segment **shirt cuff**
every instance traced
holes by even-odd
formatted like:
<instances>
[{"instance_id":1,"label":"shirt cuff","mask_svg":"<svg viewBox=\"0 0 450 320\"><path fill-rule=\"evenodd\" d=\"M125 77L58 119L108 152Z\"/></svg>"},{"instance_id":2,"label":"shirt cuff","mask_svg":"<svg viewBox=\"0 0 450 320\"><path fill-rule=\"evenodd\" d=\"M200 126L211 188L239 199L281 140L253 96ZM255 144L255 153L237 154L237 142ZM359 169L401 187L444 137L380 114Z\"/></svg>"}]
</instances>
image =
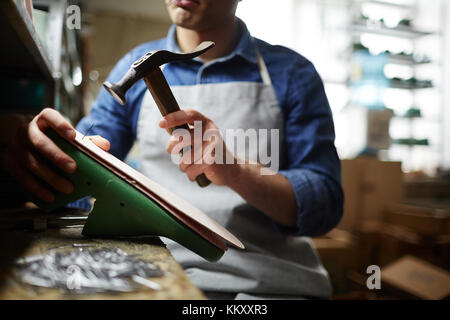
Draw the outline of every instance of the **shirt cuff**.
<instances>
[{"instance_id":1,"label":"shirt cuff","mask_svg":"<svg viewBox=\"0 0 450 320\"><path fill-rule=\"evenodd\" d=\"M275 228L279 230L282 234L294 236L314 236L328 232L328 226L333 224L334 219L332 209L334 206L329 196L330 192L327 187L325 181L325 177L311 170L305 169L291 169L289 170L280 170L279 173L287 178L293 188L298 209L297 212L297 223L296 227L285 227L273 221Z\"/></svg>"}]
</instances>

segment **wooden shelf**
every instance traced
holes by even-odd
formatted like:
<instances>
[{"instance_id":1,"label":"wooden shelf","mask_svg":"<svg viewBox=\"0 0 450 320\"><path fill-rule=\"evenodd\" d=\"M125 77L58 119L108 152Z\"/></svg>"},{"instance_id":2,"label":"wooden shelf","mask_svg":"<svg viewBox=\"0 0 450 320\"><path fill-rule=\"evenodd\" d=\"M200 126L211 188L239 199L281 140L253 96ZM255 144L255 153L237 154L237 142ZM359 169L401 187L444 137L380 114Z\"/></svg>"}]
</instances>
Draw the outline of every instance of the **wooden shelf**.
<instances>
[{"instance_id":1,"label":"wooden shelf","mask_svg":"<svg viewBox=\"0 0 450 320\"><path fill-rule=\"evenodd\" d=\"M53 70L44 48L29 16L25 8L11 0L2 0L0 3L0 33L2 37L3 46L0 52L0 68L2 75L15 76L22 76L34 77L53 82Z\"/></svg>"}]
</instances>

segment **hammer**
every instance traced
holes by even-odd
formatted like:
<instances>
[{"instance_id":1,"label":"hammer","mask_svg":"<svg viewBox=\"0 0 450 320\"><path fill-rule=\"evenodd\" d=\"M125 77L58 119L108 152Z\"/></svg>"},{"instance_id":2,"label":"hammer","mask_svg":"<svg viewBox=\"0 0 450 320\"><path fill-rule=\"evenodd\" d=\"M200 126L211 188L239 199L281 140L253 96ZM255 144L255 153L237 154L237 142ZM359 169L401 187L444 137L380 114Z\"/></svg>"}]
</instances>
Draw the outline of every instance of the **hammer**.
<instances>
[{"instance_id":1,"label":"hammer","mask_svg":"<svg viewBox=\"0 0 450 320\"><path fill-rule=\"evenodd\" d=\"M204 41L197 46L191 53L177 53L165 50L155 50L147 53L131 65L130 69L126 73L121 80L114 84L107 81L103 84L104 88L122 105L126 105L126 99L125 95L128 89L138 81L143 78L160 111L163 116L181 110L160 68L160 66L166 63L191 59L202 54L214 46L214 42L208 41ZM196 177L197 184L201 187L207 187L211 182L203 173ZM170 134L176 129L181 128L189 130L189 126L186 124L169 129Z\"/></svg>"}]
</instances>

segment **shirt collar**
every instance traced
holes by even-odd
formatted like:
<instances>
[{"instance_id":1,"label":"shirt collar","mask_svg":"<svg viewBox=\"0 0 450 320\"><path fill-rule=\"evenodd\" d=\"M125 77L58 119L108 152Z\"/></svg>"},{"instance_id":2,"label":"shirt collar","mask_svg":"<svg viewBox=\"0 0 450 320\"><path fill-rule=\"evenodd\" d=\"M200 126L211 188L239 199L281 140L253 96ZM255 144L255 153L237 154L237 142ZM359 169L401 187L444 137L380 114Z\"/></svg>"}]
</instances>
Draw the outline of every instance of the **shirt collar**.
<instances>
[{"instance_id":1,"label":"shirt collar","mask_svg":"<svg viewBox=\"0 0 450 320\"><path fill-rule=\"evenodd\" d=\"M238 55L253 63L257 63L256 52L256 46L254 38L250 34L245 24L242 20L238 18L238 22L240 35L240 38L236 47L231 54L226 57L219 58L221 61L230 59L237 55ZM181 51L177 43L176 34L176 26L174 23L169 29L167 37L167 49L171 51L177 52L181 52Z\"/></svg>"}]
</instances>

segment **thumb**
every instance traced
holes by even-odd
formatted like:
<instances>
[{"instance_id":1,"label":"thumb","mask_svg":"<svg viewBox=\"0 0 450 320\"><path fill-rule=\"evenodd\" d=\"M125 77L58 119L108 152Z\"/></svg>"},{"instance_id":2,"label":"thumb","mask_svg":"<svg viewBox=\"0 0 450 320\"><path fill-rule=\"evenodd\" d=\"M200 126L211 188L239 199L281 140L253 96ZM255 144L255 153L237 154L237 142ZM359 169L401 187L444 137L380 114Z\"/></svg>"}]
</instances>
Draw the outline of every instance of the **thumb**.
<instances>
[{"instance_id":1,"label":"thumb","mask_svg":"<svg viewBox=\"0 0 450 320\"><path fill-rule=\"evenodd\" d=\"M105 151L108 151L110 148L110 142L106 139L98 135L94 135L96 136L90 136L88 137L92 142Z\"/></svg>"}]
</instances>

